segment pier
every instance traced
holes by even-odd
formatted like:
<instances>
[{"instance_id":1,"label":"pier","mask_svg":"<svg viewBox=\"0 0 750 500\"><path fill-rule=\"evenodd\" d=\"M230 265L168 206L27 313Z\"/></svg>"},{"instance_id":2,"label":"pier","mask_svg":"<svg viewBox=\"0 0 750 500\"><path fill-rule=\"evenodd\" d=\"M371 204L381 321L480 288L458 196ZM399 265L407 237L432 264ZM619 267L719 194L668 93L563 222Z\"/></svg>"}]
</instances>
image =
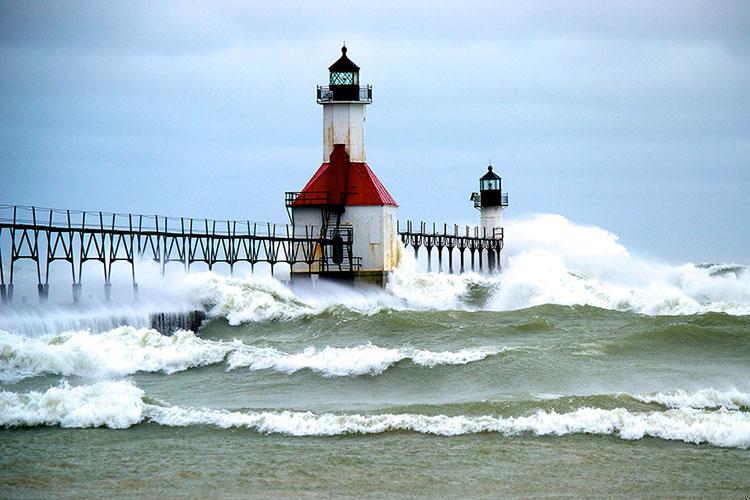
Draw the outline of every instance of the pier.
<instances>
[{"instance_id":1,"label":"pier","mask_svg":"<svg viewBox=\"0 0 750 500\"><path fill-rule=\"evenodd\" d=\"M218 264L227 264L232 274L236 263L248 262L254 272L257 263L268 263L272 276L276 267L283 264L291 271L295 265L305 265L311 274L344 273L357 270L361 257L354 254L353 243L356 237L354 228L339 224L334 227L266 223L246 221L201 219L179 217L45 208L32 206L0 205L0 298L3 304L12 303L16 262L23 260L34 262L39 302L48 300L50 278L56 261L62 262L71 280L73 303L79 302L82 295L82 277L84 266L97 265L101 268L105 301L111 298L113 266L118 262L129 267L134 297L138 296L137 272L139 259L149 259L158 263L163 275L168 264L180 266L189 273L193 264L204 263L210 271ZM418 258L421 248L427 252L428 272L432 272L432 253L437 253L437 272L444 272L444 255L447 259L447 272L482 271L482 254L498 256L503 246L502 228L489 234L481 227L463 227L421 223L416 225L409 221L397 224L398 235L405 247L411 247Z\"/></svg>"},{"instance_id":2,"label":"pier","mask_svg":"<svg viewBox=\"0 0 750 500\"><path fill-rule=\"evenodd\" d=\"M412 221L407 221L402 231L400 221L396 229L404 247L412 247L417 260L420 249L425 248L427 259L427 271L432 273L432 255L434 250L437 255L437 272L443 272L443 253L447 258L447 265L448 273L452 274L457 271L462 274L468 270L481 272L485 271L494 272L500 269L500 253L503 248L503 228L495 228L490 232L486 227L474 226L465 226L459 229L458 225L443 224L441 228L436 222L430 225L422 221L416 229ZM454 254L458 254L459 262L454 266ZM468 251L469 261L467 269L466 257ZM487 262L487 269L484 269L483 260Z\"/></svg>"},{"instance_id":3,"label":"pier","mask_svg":"<svg viewBox=\"0 0 750 500\"><path fill-rule=\"evenodd\" d=\"M138 295L137 264L140 259L150 259L159 263L163 275L168 263L180 265L188 273L194 263L205 263L210 271L218 263L228 264L231 273L238 262L248 262L253 270L257 263L269 263L272 276L276 266L302 264L326 271L349 271L357 267L357 262L348 249L352 246L352 228L340 227L334 234L321 227L225 220L217 220L57 209L28 206L0 205L0 297L3 303L11 303L13 298L15 264L20 260L31 260L35 266L39 299L42 303L48 298L51 267L55 261L64 262L70 273L74 303L80 301L84 263L95 262L101 266L106 301L110 299L112 267L115 263L122 262L129 266L134 296ZM349 255L348 259L335 258Z\"/></svg>"}]
</instances>

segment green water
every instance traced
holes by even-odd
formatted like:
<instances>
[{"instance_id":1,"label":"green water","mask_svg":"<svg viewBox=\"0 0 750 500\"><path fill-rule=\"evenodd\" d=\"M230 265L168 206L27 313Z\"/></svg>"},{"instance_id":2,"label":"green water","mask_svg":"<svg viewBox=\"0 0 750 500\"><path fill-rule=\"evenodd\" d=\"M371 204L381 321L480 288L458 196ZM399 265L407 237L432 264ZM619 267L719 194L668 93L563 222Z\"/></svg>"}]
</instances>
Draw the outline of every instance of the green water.
<instances>
[{"instance_id":1,"label":"green water","mask_svg":"<svg viewBox=\"0 0 750 500\"><path fill-rule=\"evenodd\" d=\"M340 306L291 320L267 321L231 326L222 319L212 320L199 334L210 346L229 342L294 354L312 348L369 346L437 353L476 349L491 352L480 359L432 365L413 354L380 365L366 356L375 368L364 374L330 375L331 366L358 367L333 356L289 373L278 367L228 366L229 354L203 366L193 366L168 374L163 370L93 376L60 368L3 383L6 393L44 392L64 378L72 388L103 381L124 381L142 391L148 407L223 410L232 416L289 410L341 417L391 415L490 417L517 425L514 419L544 414L554 421L548 432L512 427L502 431L465 428L451 436L412 424L384 429L333 427L321 435L295 436L287 432L237 423L222 426L211 420L182 423L146 416L123 429L86 425L81 428L63 428L59 425L11 425L0 431L0 497L177 496L459 496L712 497L743 498L750 493L750 402L750 317L716 313L688 316L649 316L587 307L550 305L510 312L428 311L379 310L365 315ZM638 417L657 415L646 424L657 430L634 438L617 429L599 431L596 421L584 429L569 429L554 419L588 408ZM706 391L732 395L729 402L695 402ZM20 365L20 348L5 349L0 362ZM687 433L694 414L708 418L705 431L699 424ZM675 396L682 404L647 399L658 394ZM174 344L171 353L188 347Z\"/></svg>"},{"instance_id":2,"label":"green water","mask_svg":"<svg viewBox=\"0 0 750 500\"><path fill-rule=\"evenodd\" d=\"M182 428L142 425L125 431L38 429L8 432L3 438L4 448L0 481L5 496L31 497L46 496L308 496L498 496L681 497L687 496L743 498L750 487L750 457L747 450L724 449L651 439L624 441L614 437L569 436L555 437L507 437L485 434L447 438L400 433L372 436L291 438L277 435L266 436L243 430L219 430L208 427Z\"/></svg>"}]
</instances>

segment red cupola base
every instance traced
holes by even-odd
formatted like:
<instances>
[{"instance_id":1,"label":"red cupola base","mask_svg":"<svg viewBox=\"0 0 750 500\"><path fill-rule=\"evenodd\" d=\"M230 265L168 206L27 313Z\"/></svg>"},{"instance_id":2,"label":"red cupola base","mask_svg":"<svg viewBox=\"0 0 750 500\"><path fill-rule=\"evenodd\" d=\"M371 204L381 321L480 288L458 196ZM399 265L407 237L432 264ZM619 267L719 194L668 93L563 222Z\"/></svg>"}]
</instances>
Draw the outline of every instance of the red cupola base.
<instances>
[{"instance_id":1,"label":"red cupola base","mask_svg":"<svg viewBox=\"0 0 750 500\"><path fill-rule=\"evenodd\" d=\"M335 144L329 162L324 162L302 190L293 203L292 207L317 206L399 206L379 179L365 162L351 162L343 144Z\"/></svg>"}]
</instances>

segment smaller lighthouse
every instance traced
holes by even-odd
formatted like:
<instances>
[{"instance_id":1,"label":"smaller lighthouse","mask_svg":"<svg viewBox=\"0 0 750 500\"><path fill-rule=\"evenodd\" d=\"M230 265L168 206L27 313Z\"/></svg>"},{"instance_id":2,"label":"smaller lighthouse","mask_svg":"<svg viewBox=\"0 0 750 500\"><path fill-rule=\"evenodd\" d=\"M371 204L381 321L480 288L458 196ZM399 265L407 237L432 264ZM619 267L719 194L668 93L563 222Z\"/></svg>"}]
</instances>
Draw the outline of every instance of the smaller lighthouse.
<instances>
[{"instance_id":1,"label":"smaller lighthouse","mask_svg":"<svg viewBox=\"0 0 750 500\"><path fill-rule=\"evenodd\" d=\"M508 194L502 192L502 179L493 170L493 166L489 165L485 174L479 179L480 189L479 193L473 192L470 200L474 202L474 207L480 210L480 216L481 228L485 236L496 239L503 239L502 216L502 210L508 206ZM499 268L499 262L496 261L496 255L492 252L488 252L486 257L487 269L493 271Z\"/></svg>"}]
</instances>

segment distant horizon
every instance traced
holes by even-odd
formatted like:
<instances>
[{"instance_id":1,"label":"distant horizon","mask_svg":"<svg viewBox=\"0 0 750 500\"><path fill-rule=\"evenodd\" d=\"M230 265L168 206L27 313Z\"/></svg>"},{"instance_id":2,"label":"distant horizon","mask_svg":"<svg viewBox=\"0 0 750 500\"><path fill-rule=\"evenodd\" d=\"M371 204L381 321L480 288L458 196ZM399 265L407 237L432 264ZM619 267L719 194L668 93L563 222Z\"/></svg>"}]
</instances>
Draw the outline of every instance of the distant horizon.
<instances>
[{"instance_id":1,"label":"distant horizon","mask_svg":"<svg viewBox=\"0 0 750 500\"><path fill-rule=\"evenodd\" d=\"M363 5L355 19L334 6L322 17L314 8L296 4L203 7L197 3L103 5L93 2L0 5L0 59L5 77L0 83L1 203L68 209L285 223L284 191L299 191L322 162L321 109L315 102L315 85L327 83L327 67L337 58L344 38L352 60L362 68L361 84L373 84L373 105L368 107L367 161L399 204L399 219L454 224L478 224L479 215L468 200L490 158L511 197L506 222L544 213L559 214L578 225L599 227L614 234L631 253L666 262L717 262L750 264L750 196L750 29L750 4L743 2L637 2L618 9L585 0L562 5L500 3L468 10L446 3Z\"/></svg>"}]
</instances>

